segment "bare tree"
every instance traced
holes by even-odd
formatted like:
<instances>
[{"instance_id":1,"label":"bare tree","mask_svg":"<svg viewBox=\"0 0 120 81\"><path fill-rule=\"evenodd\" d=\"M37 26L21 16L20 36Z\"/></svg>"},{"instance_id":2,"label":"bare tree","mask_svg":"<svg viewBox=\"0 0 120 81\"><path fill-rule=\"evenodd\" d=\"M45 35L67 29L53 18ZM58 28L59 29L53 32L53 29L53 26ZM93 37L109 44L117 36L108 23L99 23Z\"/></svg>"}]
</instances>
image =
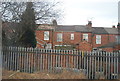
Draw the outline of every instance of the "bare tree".
<instances>
[{"instance_id":1,"label":"bare tree","mask_svg":"<svg viewBox=\"0 0 120 81\"><path fill-rule=\"evenodd\" d=\"M8 37L12 37L7 41L11 41L9 40L13 41L9 43L14 44L16 44L19 39L21 39L18 37L23 36L21 35L25 33L22 31L22 27L19 24L21 20L22 15L23 13L26 9L27 2L1 2L0 8L0 12L2 15L2 21L3 21L7 22L5 21L12 23L10 22L15 23L17 23L18 27L17 25L16 28L12 28L12 25L6 24L8 25L7 28L10 27L11 29L9 30L14 30L14 33L13 33ZM58 19L62 16L61 14L62 10L60 10L57 6L61 4L58 2L50 2L43 0L39 1L41 2L33 2L33 7L35 11L35 22L40 24L45 23L52 23L50 22L54 19ZM5 32L7 35L6 31Z\"/></svg>"},{"instance_id":2,"label":"bare tree","mask_svg":"<svg viewBox=\"0 0 120 81\"><path fill-rule=\"evenodd\" d=\"M56 6L58 6L62 3L58 2L52 2L54 3L49 2L42 0L44 1L34 3L34 6L36 14L36 21L40 23L52 23L50 22L54 19L60 19L62 15L62 10L57 8Z\"/></svg>"},{"instance_id":3,"label":"bare tree","mask_svg":"<svg viewBox=\"0 0 120 81\"><path fill-rule=\"evenodd\" d=\"M2 2L1 4L0 11L2 15L2 20L4 21L15 22L19 22L20 21L20 17L24 11L25 9L26 3L22 2Z\"/></svg>"},{"instance_id":4,"label":"bare tree","mask_svg":"<svg viewBox=\"0 0 120 81\"><path fill-rule=\"evenodd\" d=\"M62 15L61 11L62 13L62 10L57 8L57 6L58 6L62 3L58 2L49 2L45 0L41 0L40 2L35 2L33 3L34 7L33 7L35 11L35 16L36 22L40 24L45 23L50 23L52 19L59 19ZM20 18L23 12L25 11L26 7L26 2L2 2L0 7L0 11L2 15L2 20L5 21L19 22L20 20Z\"/></svg>"}]
</instances>

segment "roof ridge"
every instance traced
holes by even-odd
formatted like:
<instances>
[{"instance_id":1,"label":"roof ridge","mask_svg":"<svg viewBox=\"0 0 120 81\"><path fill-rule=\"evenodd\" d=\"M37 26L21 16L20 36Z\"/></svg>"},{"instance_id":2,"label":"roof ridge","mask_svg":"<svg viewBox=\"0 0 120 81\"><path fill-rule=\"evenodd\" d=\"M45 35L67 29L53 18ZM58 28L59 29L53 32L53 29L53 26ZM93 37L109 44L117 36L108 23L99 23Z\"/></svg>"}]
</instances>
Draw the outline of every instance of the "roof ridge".
<instances>
[{"instance_id":1,"label":"roof ridge","mask_svg":"<svg viewBox=\"0 0 120 81\"><path fill-rule=\"evenodd\" d=\"M87 26L85 25L56 25L59 26Z\"/></svg>"}]
</instances>

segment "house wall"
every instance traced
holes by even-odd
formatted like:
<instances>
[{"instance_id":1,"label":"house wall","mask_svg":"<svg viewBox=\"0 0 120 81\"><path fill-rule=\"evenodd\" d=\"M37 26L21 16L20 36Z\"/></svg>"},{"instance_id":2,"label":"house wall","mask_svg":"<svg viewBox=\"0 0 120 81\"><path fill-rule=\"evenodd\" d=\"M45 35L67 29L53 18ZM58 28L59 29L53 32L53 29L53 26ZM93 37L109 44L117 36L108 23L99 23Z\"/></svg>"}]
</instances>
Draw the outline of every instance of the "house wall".
<instances>
[{"instance_id":1,"label":"house wall","mask_svg":"<svg viewBox=\"0 0 120 81\"><path fill-rule=\"evenodd\" d=\"M113 47L105 48L103 48L103 50L108 52L112 52L120 50L120 45L116 45L113 49Z\"/></svg>"},{"instance_id":2,"label":"house wall","mask_svg":"<svg viewBox=\"0 0 120 81\"><path fill-rule=\"evenodd\" d=\"M113 50L116 51L116 50L120 50L120 45L116 45Z\"/></svg>"},{"instance_id":3,"label":"house wall","mask_svg":"<svg viewBox=\"0 0 120 81\"><path fill-rule=\"evenodd\" d=\"M94 34L92 42L93 48L99 47L104 45L108 43L110 41L108 40L109 38L107 34ZM101 35L101 44L96 44L96 35Z\"/></svg>"},{"instance_id":4,"label":"house wall","mask_svg":"<svg viewBox=\"0 0 120 81\"><path fill-rule=\"evenodd\" d=\"M114 49L112 48L104 48L101 50L109 52L113 52Z\"/></svg>"},{"instance_id":5,"label":"house wall","mask_svg":"<svg viewBox=\"0 0 120 81\"><path fill-rule=\"evenodd\" d=\"M101 46L102 46L109 43L109 42L113 42L117 39L115 39L116 37L115 36L117 35L110 34L112 35L104 34L94 34L94 35L91 33L85 32L87 33L83 32L85 33L81 32L74 32L70 31L72 32L65 31L67 32L63 31L65 32L61 31L57 31L45 30L37 30L36 33L36 37L41 40L45 41L47 43L51 43L53 46L54 49L55 45L74 45L79 44L79 46L76 46L76 48L82 50L84 48L85 50L85 48L89 50L87 51L93 50L90 48L95 48ZM86 42L85 46L82 42L83 42L83 34L88 34L88 45ZM44 40L44 31L49 31L50 36L49 39L50 40ZM63 37L63 40L61 42L57 42L57 35L58 33L62 33ZM101 44L96 44L96 35L101 35ZM107 48L103 50L107 51L112 51L115 49ZM72 33L73 35L74 33L74 40L71 40L70 38ZM37 47L42 48L44 48L39 44L37 44ZM45 44L41 41L37 40L38 41L43 44Z\"/></svg>"},{"instance_id":6,"label":"house wall","mask_svg":"<svg viewBox=\"0 0 120 81\"><path fill-rule=\"evenodd\" d=\"M116 36L118 36L114 34L110 34L109 37L109 42L113 42L116 41Z\"/></svg>"},{"instance_id":7,"label":"house wall","mask_svg":"<svg viewBox=\"0 0 120 81\"><path fill-rule=\"evenodd\" d=\"M88 32L84 33L86 32L82 33L81 32L81 37L83 42L83 34L88 34L88 43L92 43L92 33Z\"/></svg>"},{"instance_id":8,"label":"house wall","mask_svg":"<svg viewBox=\"0 0 120 81\"><path fill-rule=\"evenodd\" d=\"M92 44L86 41L84 41L80 43L79 48L80 50L85 51L92 51Z\"/></svg>"},{"instance_id":9,"label":"house wall","mask_svg":"<svg viewBox=\"0 0 120 81\"><path fill-rule=\"evenodd\" d=\"M70 45L76 44L80 42L81 42L81 33L79 32L58 32L60 31L54 33L54 45L61 45L65 44ZM57 42L57 35L58 33L62 33L63 37L63 38L62 42ZM69 39L71 38L71 34L74 34L74 40Z\"/></svg>"},{"instance_id":10,"label":"house wall","mask_svg":"<svg viewBox=\"0 0 120 81\"><path fill-rule=\"evenodd\" d=\"M83 39L83 34L88 34L88 43L91 43L92 39L91 41L92 37L91 36L92 34L91 33L87 33L75 32L64 32L60 31L62 32L57 31L55 32L54 33L54 39L53 43L54 41L54 46L57 45L75 45L76 48L81 50L83 49L79 46L81 45L82 45ZM63 39L61 42L57 42L57 35L58 33L62 33ZM74 40L71 40L71 34L74 34ZM87 49L90 47L87 47L88 46L90 45L88 45L87 44L86 49ZM77 45L78 43L79 45L78 47ZM85 47L84 44L83 46ZM90 50L92 48L89 49ZM85 48L84 47L84 49L85 49Z\"/></svg>"},{"instance_id":11,"label":"house wall","mask_svg":"<svg viewBox=\"0 0 120 81\"><path fill-rule=\"evenodd\" d=\"M52 43L53 39L51 38L53 38L52 33L54 33L50 30L37 30L36 33L36 37L38 38L37 41L42 44L44 45L46 43ZM49 36L50 34L49 39L50 40L44 40L44 31L49 31ZM45 48L41 46L41 45L37 43L37 47L40 48Z\"/></svg>"}]
</instances>

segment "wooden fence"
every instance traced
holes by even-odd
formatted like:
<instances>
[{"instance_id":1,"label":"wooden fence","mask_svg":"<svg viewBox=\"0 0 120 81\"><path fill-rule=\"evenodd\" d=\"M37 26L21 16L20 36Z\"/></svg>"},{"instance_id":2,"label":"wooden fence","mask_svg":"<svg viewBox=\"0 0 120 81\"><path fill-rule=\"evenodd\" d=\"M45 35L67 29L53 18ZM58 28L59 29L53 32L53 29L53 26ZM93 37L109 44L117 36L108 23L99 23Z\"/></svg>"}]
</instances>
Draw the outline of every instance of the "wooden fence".
<instances>
[{"instance_id":1,"label":"wooden fence","mask_svg":"<svg viewBox=\"0 0 120 81\"><path fill-rule=\"evenodd\" d=\"M32 48L14 47L3 47L2 58L3 68L9 70L15 70L13 71L19 70L22 72L27 72L31 73L36 72L48 72L59 73L63 71L65 69L71 71L78 72L78 73L82 71L82 73L83 71L88 78L89 79L97 79L102 76L104 76L105 79L118 79L118 57L119 53L118 52L114 53L102 52L86 52L74 50L64 50L46 49Z\"/></svg>"}]
</instances>

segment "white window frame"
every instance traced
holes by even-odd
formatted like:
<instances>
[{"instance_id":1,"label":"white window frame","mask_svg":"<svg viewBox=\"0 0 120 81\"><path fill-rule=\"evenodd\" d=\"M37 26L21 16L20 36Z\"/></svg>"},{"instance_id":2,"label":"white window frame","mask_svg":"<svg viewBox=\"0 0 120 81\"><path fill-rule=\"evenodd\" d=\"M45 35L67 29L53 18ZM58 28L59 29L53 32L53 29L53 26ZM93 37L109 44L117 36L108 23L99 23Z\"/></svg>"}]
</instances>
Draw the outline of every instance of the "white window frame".
<instances>
[{"instance_id":1,"label":"white window frame","mask_svg":"<svg viewBox=\"0 0 120 81\"><path fill-rule=\"evenodd\" d=\"M87 41L88 41L88 34L83 34L83 39Z\"/></svg>"},{"instance_id":2,"label":"white window frame","mask_svg":"<svg viewBox=\"0 0 120 81\"><path fill-rule=\"evenodd\" d=\"M63 33L57 33L57 42L62 42L63 39L62 34Z\"/></svg>"},{"instance_id":3,"label":"white window frame","mask_svg":"<svg viewBox=\"0 0 120 81\"><path fill-rule=\"evenodd\" d=\"M49 31L44 31L44 40L49 40Z\"/></svg>"},{"instance_id":4,"label":"white window frame","mask_svg":"<svg viewBox=\"0 0 120 81\"><path fill-rule=\"evenodd\" d=\"M70 39L73 40L74 40L74 34L72 32Z\"/></svg>"},{"instance_id":5,"label":"white window frame","mask_svg":"<svg viewBox=\"0 0 120 81\"><path fill-rule=\"evenodd\" d=\"M101 40L102 36L101 38L101 35L96 35L96 44L101 44L102 41Z\"/></svg>"}]
</instances>

